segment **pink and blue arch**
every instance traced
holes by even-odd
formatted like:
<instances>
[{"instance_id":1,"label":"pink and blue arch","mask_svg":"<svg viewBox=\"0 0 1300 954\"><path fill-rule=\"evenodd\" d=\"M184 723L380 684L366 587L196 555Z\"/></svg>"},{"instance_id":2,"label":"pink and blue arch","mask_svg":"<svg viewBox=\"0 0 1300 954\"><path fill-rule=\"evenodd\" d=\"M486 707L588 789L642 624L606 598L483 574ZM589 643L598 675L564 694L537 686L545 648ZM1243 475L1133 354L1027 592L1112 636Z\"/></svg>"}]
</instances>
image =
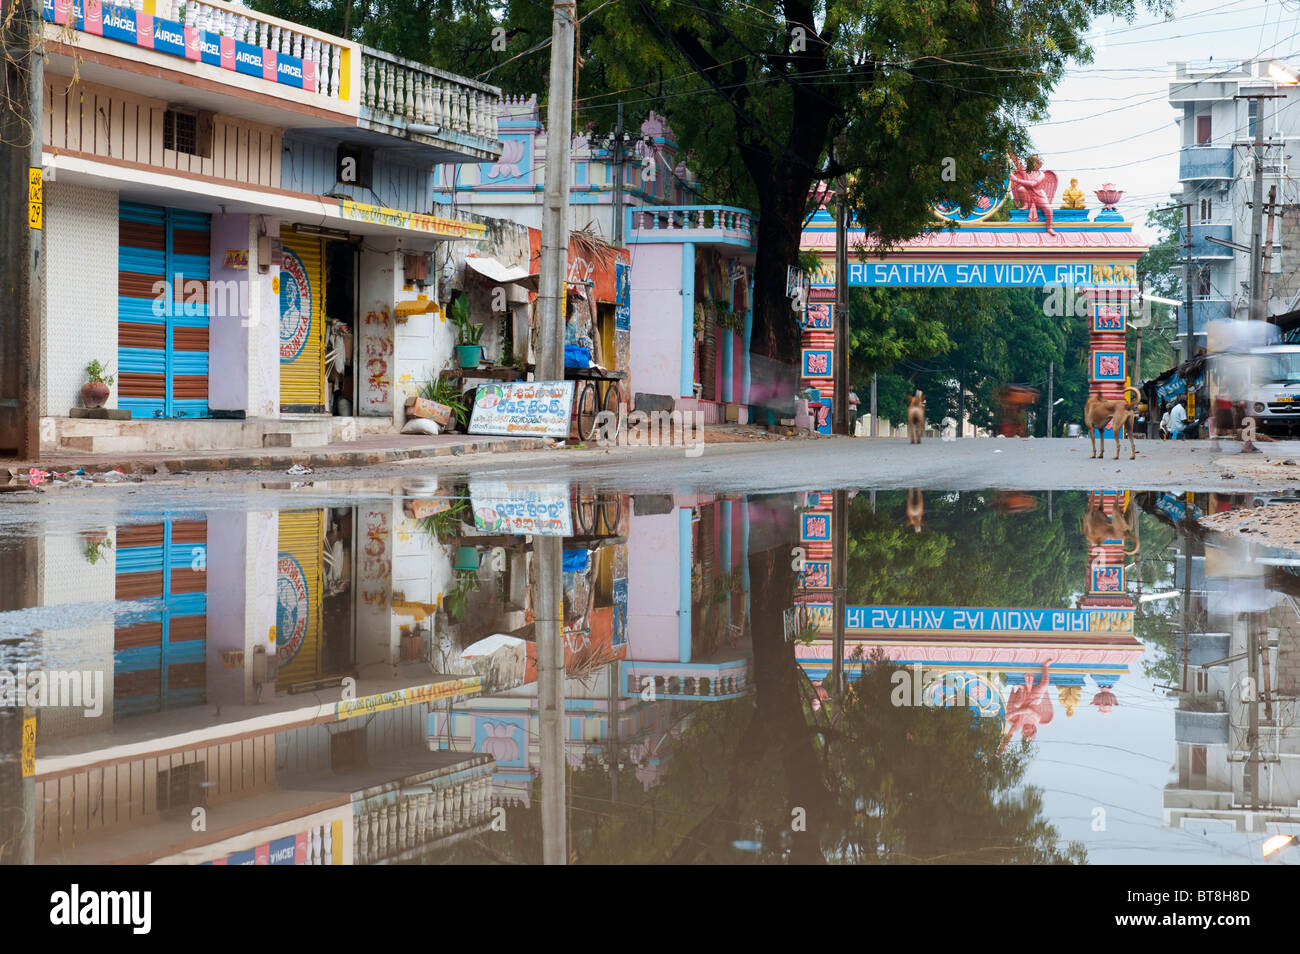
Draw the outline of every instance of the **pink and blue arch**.
<instances>
[{"instance_id":1,"label":"pink and blue arch","mask_svg":"<svg viewBox=\"0 0 1300 954\"><path fill-rule=\"evenodd\" d=\"M1108 398L1121 398L1128 374L1125 357L1127 327L1131 301L1138 291L1137 261L1148 248L1121 214L1113 209L1054 209L1054 234L1048 234L1044 222L1028 222L1028 211L1012 210L1008 223L948 218L949 227L920 235L882 253L862 229L849 227L849 287L1044 287L1072 286L1089 298L1090 339L1089 376L1092 390ZM823 205L811 218L801 235L801 250L818 253L822 265L812 277L803 334L805 372L812 353L819 373L824 364L833 369L835 274L835 218ZM804 375L803 385L816 387L827 404L839 383L829 374Z\"/></svg>"}]
</instances>

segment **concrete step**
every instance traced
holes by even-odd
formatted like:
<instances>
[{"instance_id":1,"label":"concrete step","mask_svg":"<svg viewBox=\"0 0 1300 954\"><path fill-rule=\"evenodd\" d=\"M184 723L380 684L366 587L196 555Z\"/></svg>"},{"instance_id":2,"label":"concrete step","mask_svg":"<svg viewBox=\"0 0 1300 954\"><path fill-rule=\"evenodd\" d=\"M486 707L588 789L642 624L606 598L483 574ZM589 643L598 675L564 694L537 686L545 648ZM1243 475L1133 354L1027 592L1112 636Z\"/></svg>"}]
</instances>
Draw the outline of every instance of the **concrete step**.
<instances>
[{"instance_id":1,"label":"concrete step","mask_svg":"<svg viewBox=\"0 0 1300 954\"><path fill-rule=\"evenodd\" d=\"M316 447L323 446L329 443L329 434L327 430L306 430L297 429L285 431L268 431L262 435L262 446L266 448L283 447Z\"/></svg>"},{"instance_id":2,"label":"concrete step","mask_svg":"<svg viewBox=\"0 0 1300 954\"><path fill-rule=\"evenodd\" d=\"M96 454L117 453L132 453L150 450L150 443L145 437L96 434L98 435L64 436L60 442L60 448Z\"/></svg>"}]
</instances>

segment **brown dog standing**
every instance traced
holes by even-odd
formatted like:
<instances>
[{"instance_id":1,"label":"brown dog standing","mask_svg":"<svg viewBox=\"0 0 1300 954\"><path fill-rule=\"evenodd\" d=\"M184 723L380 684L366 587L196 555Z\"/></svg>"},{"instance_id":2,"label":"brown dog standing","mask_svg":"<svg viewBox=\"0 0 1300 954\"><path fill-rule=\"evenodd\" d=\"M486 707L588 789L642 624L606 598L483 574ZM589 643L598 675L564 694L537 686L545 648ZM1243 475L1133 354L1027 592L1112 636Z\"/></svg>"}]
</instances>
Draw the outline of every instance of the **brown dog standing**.
<instances>
[{"instance_id":1,"label":"brown dog standing","mask_svg":"<svg viewBox=\"0 0 1300 954\"><path fill-rule=\"evenodd\" d=\"M925 418L925 407L923 394L919 389L916 393L908 398L907 423L909 442L915 444L921 443Z\"/></svg>"},{"instance_id":2,"label":"brown dog standing","mask_svg":"<svg viewBox=\"0 0 1300 954\"><path fill-rule=\"evenodd\" d=\"M1085 426L1088 430L1092 446L1092 456L1099 459L1105 457L1104 438L1104 429L1109 426L1113 429L1116 442L1115 460L1119 458L1122 438L1126 429L1128 433L1131 451L1130 459L1135 459L1134 424L1134 407L1128 400L1129 393L1138 394L1137 389L1130 387L1125 389L1125 398L1121 400L1104 400L1095 394L1090 394L1084 410ZM1102 430L1102 446L1098 454L1096 432Z\"/></svg>"}]
</instances>

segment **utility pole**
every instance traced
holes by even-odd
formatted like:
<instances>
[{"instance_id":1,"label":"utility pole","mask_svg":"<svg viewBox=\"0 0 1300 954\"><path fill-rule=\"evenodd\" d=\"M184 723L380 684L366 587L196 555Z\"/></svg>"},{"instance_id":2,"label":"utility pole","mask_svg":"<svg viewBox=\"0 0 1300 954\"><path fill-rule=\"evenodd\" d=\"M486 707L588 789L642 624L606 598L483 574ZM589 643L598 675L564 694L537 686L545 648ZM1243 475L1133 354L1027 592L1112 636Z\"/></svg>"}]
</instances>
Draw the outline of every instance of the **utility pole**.
<instances>
[{"instance_id":1,"label":"utility pole","mask_svg":"<svg viewBox=\"0 0 1300 954\"><path fill-rule=\"evenodd\" d=\"M1263 100L1285 98L1284 94L1272 93L1237 94L1234 99L1257 100L1255 131L1253 146L1254 164L1250 266L1250 287L1251 299L1249 315L1250 320L1266 320L1266 305L1263 295L1263 266L1262 241L1264 140Z\"/></svg>"},{"instance_id":2,"label":"utility pole","mask_svg":"<svg viewBox=\"0 0 1300 954\"><path fill-rule=\"evenodd\" d=\"M1049 365L1048 395L1047 414L1047 437L1051 439L1054 435L1054 360Z\"/></svg>"},{"instance_id":3,"label":"utility pole","mask_svg":"<svg viewBox=\"0 0 1300 954\"><path fill-rule=\"evenodd\" d=\"M870 386L870 404L871 426L871 436L875 437L879 436L877 394L877 373L873 371Z\"/></svg>"},{"instance_id":4,"label":"utility pole","mask_svg":"<svg viewBox=\"0 0 1300 954\"><path fill-rule=\"evenodd\" d=\"M1184 252L1184 282L1186 317L1186 331L1183 350L1183 357L1184 363L1189 362L1194 355L1194 335L1192 269L1191 255L1192 245L1191 220L1192 203L1184 203L1186 227L1185 232L1185 240L1182 244Z\"/></svg>"},{"instance_id":5,"label":"utility pole","mask_svg":"<svg viewBox=\"0 0 1300 954\"><path fill-rule=\"evenodd\" d=\"M965 438L965 409L966 403L965 399L966 395L965 384L965 368L963 363L959 378L959 396L957 430L957 437Z\"/></svg>"},{"instance_id":6,"label":"utility pole","mask_svg":"<svg viewBox=\"0 0 1300 954\"><path fill-rule=\"evenodd\" d=\"M617 107L617 121L614 134L613 151L613 209L614 213L613 230L614 244L620 248L624 245L623 198L623 177L624 155L623 149L624 137L623 100L619 99Z\"/></svg>"},{"instance_id":7,"label":"utility pole","mask_svg":"<svg viewBox=\"0 0 1300 954\"><path fill-rule=\"evenodd\" d=\"M4 89L0 110L0 303L0 425L0 454L30 460L39 458L39 398L43 271L43 179L42 174L44 63L41 6L33 0L14 0L6 10L0 28L0 49L3 53Z\"/></svg>"},{"instance_id":8,"label":"utility pole","mask_svg":"<svg viewBox=\"0 0 1300 954\"><path fill-rule=\"evenodd\" d=\"M536 535L533 539L533 599L537 670L541 793L542 847L543 865L565 865L568 859L568 841L567 834L564 693L562 552L562 538Z\"/></svg>"},{"instance_id":9,"label":"utility pole","mask_svg":"<svg viewBox=\"0 0 1300 954\"><path fill-rule=\"evenodd\" d=\"M1268 218L1262 241L1262 290L1261 297L1265 304L1265 310L1271 295L1271 277L1270 273L1272 244L1271 239L1273 232L1277 207L1277 185L1270 185L1268 207Z\"/></svg>"},{"instance_id":10,"label":"utility pole","mask_svg":"<svg viewBox=\"0 0 1300 954\"><path fill-rule=\"evenodd\" d=\"M554 0L547 124L547 142L538 307L539 333L535 376L537 380L558 381L563 379L564 365L565 295L568 243L568 215L576 14L576 0Z\"/></svg>"},{"instance_id":11,"label":"utility pole","mask_svg":"<svg viewBox=\"0 0 1300 954\"><path fill-rule=\"evenodd\" d=\"M832 672L832 690L836 714L842 712L842 702L846 687L844 674L845 624L847 601L847 520L848 498L846 490L836 490L833 495L832 527L833 543L832 583L833 587L832 603L834 615L832 629L833 645Z\"/></svg>"},{"instance_id":12,"label":"utility pole","mask_svg":"<svg viewBox=\"0 0 1300 954\"><path fill-rule=\"evenodd\" d=\"M836 192L836 295L834 322L834 358L833 433L841 435L849 435L849 337L848 333L847 232L849 214L847 198L847 178L841 175ZM841 133L840 141L842 153L844 138Z\"/></svg>"}]
</instances>

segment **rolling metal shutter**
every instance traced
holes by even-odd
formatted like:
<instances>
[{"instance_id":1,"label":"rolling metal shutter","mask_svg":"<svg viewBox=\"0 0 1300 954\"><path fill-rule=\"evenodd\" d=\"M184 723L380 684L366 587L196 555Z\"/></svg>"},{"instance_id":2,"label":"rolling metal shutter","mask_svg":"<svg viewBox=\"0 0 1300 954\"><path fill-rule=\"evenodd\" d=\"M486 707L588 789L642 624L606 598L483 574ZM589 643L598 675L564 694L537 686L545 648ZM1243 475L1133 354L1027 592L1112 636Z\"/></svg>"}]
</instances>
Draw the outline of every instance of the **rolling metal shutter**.
<instances>
[{"instance_id":1,"label":"rolling metal shutter","mask_svg":"<svg viewBox=\"0 0 1300 954\"><path fill-rule=\"evenodd\" d=\"M276 641L278 661L276 684L280 690L321 677L322 559L324 510L282 512L279 516L279 548L277 564L277 608Z\"/></svg>"},{"instance_id":2,"label":"rolling metal shutter","mask_svg":"<svg viewBox=\"0 0 1300 954\"><path fill-rule=\"evenodd\" d=\"M149 609L132 615L114 630L113 718L192 706L205 702L207 614L206 589L206 521L171 521L159 524L119 526L116 541L116 577L115 598L119 601L142 601Z\"/></svg>"},{"instance_id":3,"label":"rolling metal shutter","mask_svg":"<svg viewBox=\"0 0 1300 954\"><path fill-rule=\"evenodd\" d=\"M282 412L325 412L324 371L324 308L323 241L320 237L298 235L287 231L282 234L283 263L280 274L280 401Z\"/></svg>"},{"instance_id":4,"label":"rolling metal shutter","mask_svg":"<svg viewBox=\"0 0 1300 954\"><path fill-rule=\"evenodd\" d=\"M209 328L208 287L210 276L210 215L122 201L119 206L119 301L118 404L136 417L208 417Z\"/></svg>"}]
</instances>

